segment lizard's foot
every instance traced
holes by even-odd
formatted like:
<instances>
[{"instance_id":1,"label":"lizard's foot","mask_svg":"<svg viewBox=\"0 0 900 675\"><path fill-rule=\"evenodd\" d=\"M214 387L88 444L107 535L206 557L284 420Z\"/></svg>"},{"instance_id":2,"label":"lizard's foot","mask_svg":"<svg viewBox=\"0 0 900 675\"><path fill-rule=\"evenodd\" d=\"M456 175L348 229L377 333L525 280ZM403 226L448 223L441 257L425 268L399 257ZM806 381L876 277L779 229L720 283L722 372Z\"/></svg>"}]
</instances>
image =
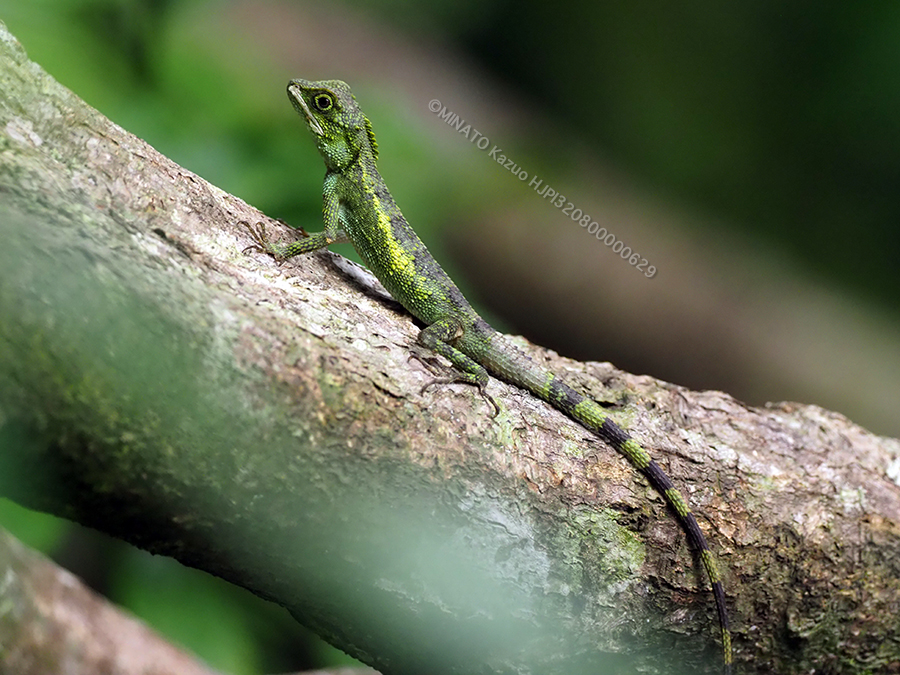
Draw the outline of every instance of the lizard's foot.
<instances>
[{"instance_id":1,"label":"lizard's foot","mask_svg":"<svg viewBox=\"0 0 900 675\"><path fill-rule=\"evenodd\" d=\"M242 221L238 224L244 225L254 243L244 248L241 253L246 254L251 251L259 252L270 255L276 260L280 262L278 252L276 248L269 240L264 224L258 221L255 226L246 221Z\"/></svg>"},{"instance_id":2,"label":"lizard's foot","mask_svg":"<svg viewBox=\"0 0 900 675\"><path fill-rule=\"evenodd\" d=\"M499 406L491 395L486 392L486 382L482 382L475 376L471 374L456 371L455 369L442 369L436 364L427 361L420 356L413 354L409 356L409 360L415 359L421 363L428 371L435 375L438 372L451 373L442 377L436 377L431 380L420 389L420 395L424 394L425 391L431 387L437 385L461 383L472 385L476 387L480 396L492 407L493 411L491 417L495 417L499 414L500 410Z\"/></svg>"},{"instance_id":3,"label":"lizard's foot","mask_svg":"<svg viewBox=\"0 0 900 675\"><path fill-rule=\"evenodd\" d=\"M281 244L270 242L265 226L262 222L257 222L255 227L246 221L241 221L254 242L243 250L243 254L249 251L257 251L271 256L279 264L289 258L297 255L321 248L333 242L323 233L317 233L314 238L302 228L295 229L305 240L304 244L298 241L291 244ZM284 221L278 220L279 223L289 227Z\"/></svg>"},{"instance_id":4,"label":"lizard's foot","mask_svg":"<svg viewBox=\"0 0 900 675\"><path fill-rule=\"evenodd\" d=\"M454 376L441 378L434 378L423 386L420 391L421 395L429 388L435 385L461 383L475 385L480 395L493 409L491 416L493 418L499 414L500 410L499 406L491 395L486 392L485 386L473 381L467 377L465 373L461 373Z\"/></svg>"}]
</instances>

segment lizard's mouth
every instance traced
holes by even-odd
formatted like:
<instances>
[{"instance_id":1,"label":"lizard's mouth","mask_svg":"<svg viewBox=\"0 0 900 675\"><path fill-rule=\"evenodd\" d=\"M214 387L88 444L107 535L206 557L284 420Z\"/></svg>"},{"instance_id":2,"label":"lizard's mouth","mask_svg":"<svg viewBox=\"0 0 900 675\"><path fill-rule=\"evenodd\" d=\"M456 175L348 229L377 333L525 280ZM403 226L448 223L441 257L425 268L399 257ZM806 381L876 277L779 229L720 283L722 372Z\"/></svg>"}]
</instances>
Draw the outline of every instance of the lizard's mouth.
<instances>
[{"instance_id":1,"label":"lizard's mouth","mask_svg":"<svg viewBox=\"0 0 900 675\"><path fill-rule=\"evenodd\" d=\"M291 99L292 104L297 112L303 115L311 131L318 136L324 136L324 130L316 119L312 114L303 97L302 91L299 87L292 84L288 89Z\"/></svg>"}]
</instances>

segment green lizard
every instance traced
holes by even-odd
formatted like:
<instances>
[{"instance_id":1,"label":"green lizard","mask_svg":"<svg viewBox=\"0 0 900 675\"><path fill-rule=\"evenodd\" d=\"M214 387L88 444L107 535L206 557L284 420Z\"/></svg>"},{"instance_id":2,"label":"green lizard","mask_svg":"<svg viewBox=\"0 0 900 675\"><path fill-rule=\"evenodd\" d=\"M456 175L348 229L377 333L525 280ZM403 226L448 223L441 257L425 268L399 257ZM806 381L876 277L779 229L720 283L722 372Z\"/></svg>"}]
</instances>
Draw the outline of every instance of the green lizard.
<instances>
[{"instance_id":1,"label":"green lizard","mask_svg":"<svg viewBox=\"0 0 900 675\"><path fill-rule=\"evenodd\" d=\"M335 80L315 82L295 78L287 87L288 97L311 131L327 168L324 184L324 230L287 245L271 243L262 225L246 225L255 243L246 249L265 252L279 261L349 240L365 263L398 302L426 325L417 336L420 345L448 359L455 368L455 376L432 381L427 387L439 382L463 382L475 385L496 410L496 403L484 392L491 373L536 395L586 427L631 461L673 508L694 549L698 551L710 579L718 613L724 654L724 673L732 673L732 649L724 593L715 561L690 507L662 469L640 444L623 431L596 402L581 395L552 373L534 363L480 317L431 254L402 215L376 167L377 144L370 124L345 82Z\"/></svg>"}]
</instances>

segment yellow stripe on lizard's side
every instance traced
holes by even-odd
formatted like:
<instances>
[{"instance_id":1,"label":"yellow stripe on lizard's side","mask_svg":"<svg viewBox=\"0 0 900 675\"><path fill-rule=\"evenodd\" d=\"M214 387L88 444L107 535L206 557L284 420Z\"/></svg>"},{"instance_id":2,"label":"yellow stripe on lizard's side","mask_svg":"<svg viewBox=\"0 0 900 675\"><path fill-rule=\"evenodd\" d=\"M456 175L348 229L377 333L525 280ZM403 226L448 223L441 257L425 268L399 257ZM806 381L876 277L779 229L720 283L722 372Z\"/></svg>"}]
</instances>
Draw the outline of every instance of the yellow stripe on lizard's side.
<instances>
[{"instance_id":1,"label":"yellow stripe on lizard's side","mask_svg":"<svg viewBox=\"0 0 900 675\"><path fill-rule=\"evenodd\" d=\"M396 296L398 289L402 288L404 293L415 303L424 303L432 295L427 286L421 283L421 274L417 268L414 253L404 248L402 243L396 238L391 217L383 207L377 194L370 194L377 217L374 222L379 245L375 253L382 259L378 263L384 270L382 274L387 277L383 282L391 293Z\"/></svg>"}]
</instances>

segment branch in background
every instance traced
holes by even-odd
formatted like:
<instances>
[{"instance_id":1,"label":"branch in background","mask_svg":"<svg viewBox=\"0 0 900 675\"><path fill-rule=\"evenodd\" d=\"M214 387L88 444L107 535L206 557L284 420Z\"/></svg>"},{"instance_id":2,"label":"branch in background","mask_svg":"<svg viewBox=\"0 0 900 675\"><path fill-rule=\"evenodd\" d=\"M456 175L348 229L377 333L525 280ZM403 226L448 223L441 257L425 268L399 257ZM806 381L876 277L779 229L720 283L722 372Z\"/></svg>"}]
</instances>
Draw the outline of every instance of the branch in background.
<instances>
[{"instance_id":1,"label":"branch in background","mask_svg":"<svg viewBox=\"0 0 900 675\"><path fill-rule=\"evenodd\" d=\"M29 550L0 528L0 576L3 580L1 592L4 608L0 617L0 672L21 675L45 675L52 673L84 675L218 675L193 656L173 646L139 621L116 608L82 584L78 579L39 554Z\"/></svg>"}]
</instances>

